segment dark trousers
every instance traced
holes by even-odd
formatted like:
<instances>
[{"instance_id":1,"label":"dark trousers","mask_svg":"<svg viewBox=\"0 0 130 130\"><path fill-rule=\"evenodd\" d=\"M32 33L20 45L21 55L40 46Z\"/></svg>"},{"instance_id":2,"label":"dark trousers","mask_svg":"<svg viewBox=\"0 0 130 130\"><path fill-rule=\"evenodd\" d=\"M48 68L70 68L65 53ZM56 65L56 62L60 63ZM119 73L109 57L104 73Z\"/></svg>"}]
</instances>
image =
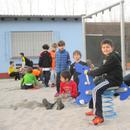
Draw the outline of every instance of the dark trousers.
<instances>
[{"instance_id":1,"label":"dark trousers","mask_svg":"<svg viewBox=\"0 0 130 130\"><path fill-rule=\"evenodd\" d=\"M123 79L125 83L129 86L130 86L130 74L129 74L125 76L124 77Z\"/></svg>"},{"instance_id":2,"label":"dark trousers","mask_svg":"<svg viewBox=\"0 0 130 130\"><path fill-rule=\"evenodd\" d=\"M10 77L14 77L15 79L16 81L17 79L20 80L20 76L19 72L12 72L11 74L10 72Z\"/></svg>"},{"instance_id":3,"label":"dark trousers","mask_svg":"<svg viewBox=\"0 0 130 130\"><path fill-rule=\"evenodd\" d=\"M21 89L29 89L33 88L33 85L21 85Z\"/></svg>"},{"instance_id":4,"label":"dark trousers","mask_svg":"<svg viewBox=\"0 0 130 130\"><path fill-rule=\"evenodd\" d=\"M43 71L44 82L46 86L47 88L48 86L48 85L50 78L51 72L49 71Z\"/></svg>"},{"instance_id":5,"label":"dark trousers","mask_svg":"<svg viewBox=\"0 0 130 130\"><path fill-rule=\"evenodd\" d=\"M58 72L56 76L56 90L59 94L60 90L60 76L61 72Z\"/></svg>"},{"instance_id":6,"label":"dark trousers","mask_svg":"<svg viewBox=\"0 0 130 130\"><path fill-rule=\"evenodd\" d=\"M112 86L113 85L110 85L109 81L104 79L102 79L102 81L101 79L92 91L92 98L89 103L89 108L93 109L95 115L101 117L103 117L102 102L102 95L104 91L108 88Z\"/></svg>"}]
</instances>

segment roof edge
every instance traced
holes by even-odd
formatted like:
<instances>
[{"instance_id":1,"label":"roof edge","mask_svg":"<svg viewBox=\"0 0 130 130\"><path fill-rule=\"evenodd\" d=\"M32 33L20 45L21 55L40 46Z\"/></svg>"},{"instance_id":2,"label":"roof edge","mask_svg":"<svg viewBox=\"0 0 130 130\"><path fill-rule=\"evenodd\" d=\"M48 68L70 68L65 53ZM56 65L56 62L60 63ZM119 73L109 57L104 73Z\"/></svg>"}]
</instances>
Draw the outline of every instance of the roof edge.
<instances>
[{"instance_id":1,"label":"roof edge","mask_svg":"<svg viewBox=\"0 0 130 130\"><path fill-rule=\"evenodd\" d=\"M13 17L22 18L29 18L27 17L33 18L37 18L41 17L44 18L80 18L83 16L81 15L0 15L0 18L4 17L5 18L15 18Z\"/></svg>"}]
</instances>

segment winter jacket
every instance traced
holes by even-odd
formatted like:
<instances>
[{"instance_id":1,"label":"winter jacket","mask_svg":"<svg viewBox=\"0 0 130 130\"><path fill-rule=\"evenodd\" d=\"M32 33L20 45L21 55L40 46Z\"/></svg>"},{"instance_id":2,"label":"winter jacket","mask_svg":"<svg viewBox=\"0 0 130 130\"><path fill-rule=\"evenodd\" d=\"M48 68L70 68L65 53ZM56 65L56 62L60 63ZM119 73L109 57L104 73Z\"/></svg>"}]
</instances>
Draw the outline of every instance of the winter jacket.
<instances>
[{"instance_id":1,"label":"winter jacket","mask_svg":"<svg viewBox=\"0 0 130 130\"><path fill-rule=\"evenodd\" d=\"M99 76L104 74L104 78L106 79L112 84L116 86L116 85L120 85L122 83L123 79L122 69L121 64L121 59L118 53L117 52L113 52L111 53L107 56L106 56L104 61L105 61L103 65L102 65L98 68L89 72L88 71L88 75L95 76Z\"/></svg>"},{"instance_id":2,"label":"winter jacket","mask_svg":"<svg viewBox=\"0 0 130 130\"><path fill-rule=\"evenodd\" d=\"M69 93L71 97L76 98L78 94L77 89L77 85L74 81L70 80L72 81L65 83L67 82L61 82L60 85L60 94L68 94Z\"/></svg>"},{"instance_id":3,"label":"winter jacket","mask_svg":"<svg viewBox=\"0 0 130 130\"><path fill-rule=\"evenodd\" d=\"M52 61L51 54L47 51L43 51L40 55L39 60L39 64L38 62L39 66L39 67L43 68L47 68L51 67Z\"/></svg>"},{"instance_id":4,"label":"winter jacket","mask_svg":"<svg viewBox=\"0 0 130 130\"><path fill-rule=\"evenodd\" d=\"M70 63L71 64L69 53L64 49L63 51L58 50L56 53L56 72L58 73L63 71L64 70L70 69L69 68Z\"/></svg>"}]
</instances>

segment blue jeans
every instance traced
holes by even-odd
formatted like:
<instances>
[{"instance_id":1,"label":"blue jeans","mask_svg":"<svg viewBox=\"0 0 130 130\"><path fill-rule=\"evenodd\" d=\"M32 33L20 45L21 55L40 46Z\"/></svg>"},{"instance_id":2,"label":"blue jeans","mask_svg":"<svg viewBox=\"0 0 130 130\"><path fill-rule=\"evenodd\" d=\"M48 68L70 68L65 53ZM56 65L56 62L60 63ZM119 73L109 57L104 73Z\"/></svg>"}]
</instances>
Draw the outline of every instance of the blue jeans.
<instances>
[{"instance_id":1,"label":"blue jeans","mask_svg":"<svg viewBox=\"0 0 130 130\"><path fill-rule=\"evenodd\" d=\"M60 90L60 76L61 72L58 72L56 76L56 90L59 94Z\"/></svg>"}]
</instances>

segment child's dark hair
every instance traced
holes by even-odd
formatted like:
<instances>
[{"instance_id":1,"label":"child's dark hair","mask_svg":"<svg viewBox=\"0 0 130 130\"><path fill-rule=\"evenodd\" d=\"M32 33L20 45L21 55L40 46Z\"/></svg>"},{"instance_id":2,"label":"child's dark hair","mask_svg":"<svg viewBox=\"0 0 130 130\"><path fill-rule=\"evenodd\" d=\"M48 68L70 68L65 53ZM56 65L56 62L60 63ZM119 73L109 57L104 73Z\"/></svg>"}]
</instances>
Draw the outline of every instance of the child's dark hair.
<instances>
[{"instance_id":1,"label":"child's dark hair","mask_svg":"<svg viewBox=\"0 0 130 130\"><path fill-rule=\"evenodd\" d=\"M70 80L71 79L71 75L70 72L65 70L66 71L62 71L60 75L61 76L66 80L66 79Z\"/></svg>"},{"instance_id":2,"label":"child's dark hair","mask_svg":"<svg viewBox=\"0 0 130 130\"><path fill-rule=\"evenodd\" d=\"M79 50L75 50L73 53L73 56L76 54L80 55L80 58L82 56L80 51Z\"/></svg>"},{"instance_id":3,"label":"child's dark hair","mask_svg":"<svg viewBox=\"0 0 130 130\"><path fill-rule=\"evenodd\" d=\"M19 55L24 56L24 53L22 52L19 53L21 54Z\"/></svg>"},{"instance_id":4,"label":"child's dark hair","mask_svg":"<svg viewBox=\"0 0 130 130\"><path fill-rule=\"evenodd\" d=\"M14 61L10 61L10 63L9 61L10 65L14 63Z\"/></svg>"},{"instance_id":5,"label":"child's dark hair","mask_svg":"<svg viewBox=\"0 0 130 130\"><path fill-rule=\"evenodd\" d=\"M48 50L49 49L49 45L48 44L44 44L42 47L43 49Z\"/></svg>"},{"instance_id":6,"label":"child's dark hair","mask_svg":"<svg viewBox=\"0 0 130 130\"><path fill-rule=\"evenodd\" d=\"M112 40L110 39L103 39L100 44L101 46L105 44L107 44L111 46L112 47L114 47L114 44Z\"/></svg>"},{"instance_id":7,"label":"child's dark hair","mask_svg":"<svg viewBox=\"0 0 130 130\"><path fill-rule=\"evenodd\" d=\"M32 67L28 67L27 69L27 73L32 73L32 69L33 71Z\"/></svg>"},{"instance_id":8,"label":"child's dark hair","mask_svg":"<svg viewBox=\"0 0 130 130\"><path fill-rule=\"evenodd\" d=\"M61 39L58 43L58 46L65 46L65 42L62 40Z\"/></svg>"}]
</instances>

